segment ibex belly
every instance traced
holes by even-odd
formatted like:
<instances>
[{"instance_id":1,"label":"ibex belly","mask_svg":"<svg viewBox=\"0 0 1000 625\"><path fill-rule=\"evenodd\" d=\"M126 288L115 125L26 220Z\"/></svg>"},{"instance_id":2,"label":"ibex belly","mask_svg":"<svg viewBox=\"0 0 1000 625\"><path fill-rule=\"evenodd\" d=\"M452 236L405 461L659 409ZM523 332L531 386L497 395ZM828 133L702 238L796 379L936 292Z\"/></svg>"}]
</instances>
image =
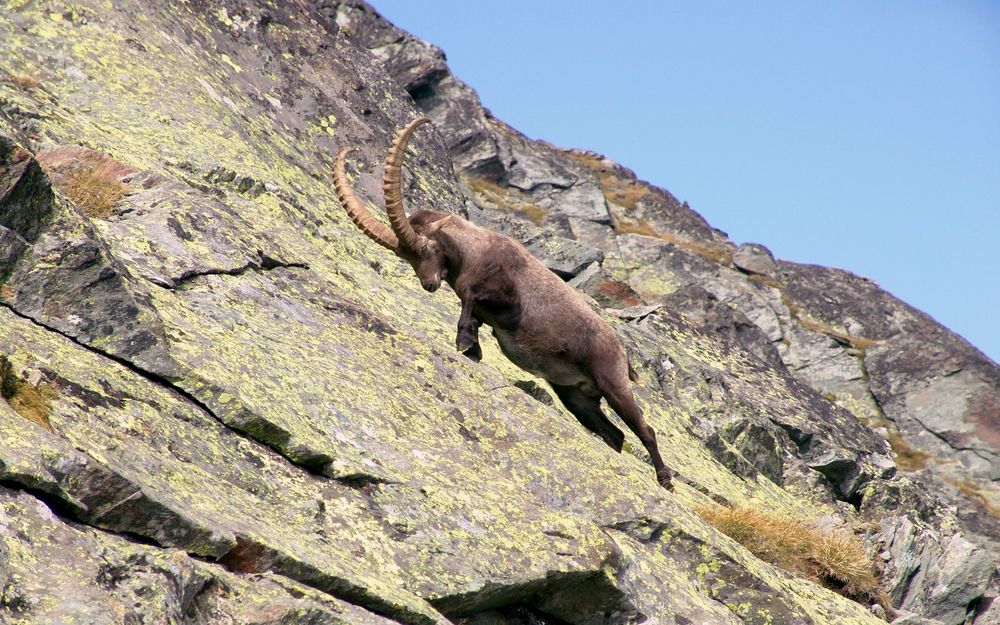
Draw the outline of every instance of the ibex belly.
<instances>
[{"instance_id":1,"label":"ibex belly","mask_svg":"<svg viewBox=\"0 0 1000 625\"><path fill-rule=\"evenodd\" d=\"M519 335L517 331L507 331L493 327L493 334L497 339L501 350L508 359L520 368L555 384L563 386L574 386L593 383L591 377L577 365L571 362L562 354L533 348L529 341L525 341L523 334Z\"/></svg>"}]
</instances>

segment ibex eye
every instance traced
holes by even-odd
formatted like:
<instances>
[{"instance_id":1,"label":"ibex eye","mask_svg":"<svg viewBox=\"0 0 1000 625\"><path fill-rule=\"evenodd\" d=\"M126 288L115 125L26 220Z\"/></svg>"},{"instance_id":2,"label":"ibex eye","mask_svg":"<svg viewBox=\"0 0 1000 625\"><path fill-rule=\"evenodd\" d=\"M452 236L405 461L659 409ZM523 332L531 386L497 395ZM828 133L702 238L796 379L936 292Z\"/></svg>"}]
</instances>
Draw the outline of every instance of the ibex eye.
<instances>
[{"instance_id":1,"label":"ibex eye","mask_svg":"<svg viewBox=\"0 0 1000 625\"><path fill-rule=\"evenodd\" d=\"M420 253L426 253L428 250L428 246L427 244L423 244L420 251L422 252Z\"/></svg>"}]
</instances>

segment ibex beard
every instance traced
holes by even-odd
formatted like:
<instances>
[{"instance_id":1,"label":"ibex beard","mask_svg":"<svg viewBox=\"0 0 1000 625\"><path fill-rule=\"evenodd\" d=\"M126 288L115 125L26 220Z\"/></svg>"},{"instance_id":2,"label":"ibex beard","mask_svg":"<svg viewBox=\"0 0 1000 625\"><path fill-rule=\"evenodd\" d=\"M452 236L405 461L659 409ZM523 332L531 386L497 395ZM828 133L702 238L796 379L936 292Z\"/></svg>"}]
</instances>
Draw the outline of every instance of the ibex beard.
<instances>
[{"instance_id":1,"label":"ibex beard","mask_svg":"<svg viewBox=\"0 0 1000 625\"><path fill-rule=\"evenodd\" d=\"M374 218L355 194L346 176L345 161L351 147L340 149L333 161L335 192L351 219L369 237L410 263L425 290L433 292L446 280L462 303L456 340L457 349L476 362L483 358L477 334L481 325L490 325L502 351L515 365L547 381L569 412L616 451L621 452L625 435L603 412L599 403L602 397L636 435L649 453L659 484L672 491L671 476L660 455L654 430L647 424L633 396L629 380L635 378L624 351L612 328L591 308L580 293L556 276L517 242L450 213L422 209L407 218L401 192L401 170L406 147L415 129L431 120L421 116L400 131L389 148L383 182L385 206L391 229Z\"/></svg>"}]
</instances>

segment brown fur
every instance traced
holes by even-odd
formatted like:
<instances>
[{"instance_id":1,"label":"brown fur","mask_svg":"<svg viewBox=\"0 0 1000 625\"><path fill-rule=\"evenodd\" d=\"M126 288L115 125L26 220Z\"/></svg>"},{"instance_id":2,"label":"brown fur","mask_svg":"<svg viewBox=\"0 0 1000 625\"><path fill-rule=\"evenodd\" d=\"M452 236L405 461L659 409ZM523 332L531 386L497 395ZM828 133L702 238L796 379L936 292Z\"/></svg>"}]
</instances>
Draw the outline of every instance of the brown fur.
<instances>
[{"instance_id":1,"label":"brown fur","mask_svg":"<svg viewBox=\"0 0 1000 625\"><path fill-rule=\"evenodd\" d=\"M481 227L455 215L433 211L419 211L408 219L419 238L419 249L398 251L399 255L410 262L426 290L435 291L444 279L461 299L462 309L456 342L457 348L476 362L482 357L477 335L481 324L491 326L503 353L517 366L549 381L560 400L580 422L620 453L625 435L602 412L599 401L603 396L650 453L660 485L672 489L670 475L660 456L653 429L644 421L628 381L637 379L613 330L588 304L581 294L545 267L516 241Z\"/></svg>"}]
</instances>

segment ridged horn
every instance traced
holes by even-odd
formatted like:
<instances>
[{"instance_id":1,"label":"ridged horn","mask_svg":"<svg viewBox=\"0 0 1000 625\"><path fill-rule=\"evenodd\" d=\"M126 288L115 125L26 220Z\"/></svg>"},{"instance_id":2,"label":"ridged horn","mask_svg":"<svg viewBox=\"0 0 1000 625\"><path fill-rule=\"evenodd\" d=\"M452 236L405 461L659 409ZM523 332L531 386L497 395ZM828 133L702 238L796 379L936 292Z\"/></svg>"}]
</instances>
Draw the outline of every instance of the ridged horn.
<instances>
[{"instance_id":1,"label":"ridged horn","mask_svg":"<svg viewBox=\"0 0 1000 625\"><path fill-rule=\"evenodd\" d=\"M383 182L383 191L386 211L391 225L402 246L408 249L413 249L418 237L407 219L404 208L401 190L401 169L407 145L411 136L420 125L432 121L426 117L421 117L412 121L398 133L389 149L387 157Z\"/></svg>"},{"instance_id":2,"label":"ridged horn","mask_svg":"<svg viewBox=\"0 0 1000 625\"><path fill-rule=\"evenodd\" d=\"M393 231L377 220L365 207L356 195L347 178L345 167L346 158L353 148L343 147L335 156L333 162L333 174L335 190L339 200L353 222L361 230L370 238L381 245L395 252L399 247L399 242Z\"/></svg>"}]
</instances>

